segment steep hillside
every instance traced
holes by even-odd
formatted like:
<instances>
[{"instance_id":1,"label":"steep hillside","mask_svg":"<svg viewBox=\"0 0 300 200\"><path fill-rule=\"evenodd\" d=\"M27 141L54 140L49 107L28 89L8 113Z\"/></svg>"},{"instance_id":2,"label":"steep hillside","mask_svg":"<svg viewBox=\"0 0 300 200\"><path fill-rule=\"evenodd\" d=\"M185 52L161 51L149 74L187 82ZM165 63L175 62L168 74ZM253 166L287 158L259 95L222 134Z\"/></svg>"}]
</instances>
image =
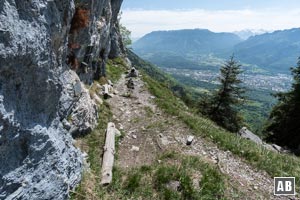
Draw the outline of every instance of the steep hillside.
<instances>
[{"instance_id":1,"label":"steep hillside","mask_svg":"<svg viewBox=\"0 0 300 200\"><path fill-rule=\"evenodd\" d=\"M247 40L236 45L233 50L236 56L242 61L246 63L258 65L259 66L270 71L278 72L282 72L289 73L289 68L295 64L295 60L299 57L300 53L300 28L293 29L280 31L276 31L272 33L268 33L252 37Z\"/></svg>"},{"instance_id":2,"label":"steep hillside","mask_svg":"<svg viewBox=\"0 0 300 200\"><path fill-rule=\"evenodd\" d=\"M195 29L193 30L164 31L158 31L150 33L146 35L137 41L133 44L133 48L137 53L142 54L157 52L171 52L176 53L180 55L187 55L193 53L201 54L205 54L218 51L225 49L231 48L242 40L239 37L233 34L229 33L215 33L205 29Z\"/></svg>"},{"instance_id":3,"label":"steep hillside","mask_svg":"<svg viewBox=\"0 0 300 200\"><path fill-rule=\"evenodd\" d=\"M289 68L294 65L295 61L299 55L300 49L300 28L272 32L253 36L244 41L234 34L230 33L214 33L208 30L189 30L167 31L160 31L149 33L137 41L132 45L134 52L143 58L156 64L163 67L173 68L194 69L205 69L215 67L221 64L223 59L227 59L230 55L234 54L241 62L254 67L262 68L267 71L273 73L289 73Z\"/></svg>"},{"instance_id":4,"label":"steep hillside","mask_svg":"<svg viewBox=\"0 0 300 200\"><path fill-rule=\"evenodd\" d=\"M178 81L192 87L194 91L202 93L204 97L218 87L219 68L223 65L225 60L234 53L235 56L240 62L244 71L242 75L243 84L247 89L247 94L248 100L242 110L242 114L248 126L257 134L261 134L263 124L264 124L273 105L276 99L270 94L288 90L291 84L290 67L294 65L300 52L299 45L299 29L289 29L291 30L276 31L272 33L267 33L251 37L245 41L241 41L228 48L221 51L216 49L207 49L205 45L197 45L192 39L185 40L191 31L203 38L206 42L210 43L212 41L203 36L204 33L211 34L209 31L202 30L200 35L197 30L181 31L157 32L151 33L140 39L141 42L137 42L137 45L133 44L133 51L146 60L157 65L170 74ZM191 47L184 52L179 53L182 48L175 45L183 41L189 42ZM168 36L168 40L162 40L163 35ZM223 45L220 41L218 44L220 50ZM214 35L221 38L219 34ZM167 47L163 47L166 42ZM184 47L183 42L180 46Z\"/></svg>"},{"instance_id":5,"label":"steep hillside","mask_svg":"<svg viewBox=\"0 0 300 200\"><path fill-rule=\"evenodd\" d=\"M72 136L89 133L96 125L97 114L96 105L91 98L85 84L91 84L99 58L99 52L104 52L100 59L106 60L108 56L113 57L119 56L122 51L118 30L117 18L122 0L101 0L97 1L91 0L46 1L42 0L29 1L17 0L2 0L0 4L0 164L0 199L20 199L24 200L43 199L68 199L70 191L80 182L83 169L83 153L74 147Z\"/></svg>"},{"instance_id":6,"label":"steep hillside","mask_svg":"<svg viewBox=\"0 0 300 200\"><path fill-rule=\"evenodd\" d=\"M71 0L67 1L51 0L1 0L0 9L0 199L14 200L19 199L24 200L109 199L242 199L246 197L250 199L287 199L283 197L273 197L273 176L295 176L298 186L300 182L300 160L292 155L280 153L268 144L258 144L238 136L223 129L194 110L190 95L198 96L150 63L146 62L130 51L126 52L123 46L117 17L123 0ZM181 47L176 53L194 54L194 50L190 51L189 42L193 43L197 51L205 47L207 52L212 49L219 51L231 47L240 40L235 35L224 33L216 34L206 30L195 30L201 37L186 30L191 35L178 43L170 44L168 48ZM102 177L112 175L106 171L102 172L102 157L104 152L109 152L109 158L114 158L112 182L106 186L101 184ZM115 146L111 152L104 146L108 122L113 122L120 131L110 145ZM141 73L129 78L125 75L133 71L133 66Z\"/></svg>"},{"instance_id":7,"label":"steep hillside","mask_svg":"<svg viewBox=\"0 0 300 200\"><path fill-rule=\"evenodd\" d=\"M93 133L78 140L78 146L88 153L88 159L91 169L86 171L84 179L73 195L73 199L245 199L289 199L285 197L273 197L273 176L296 176L299 184L299 159L291 155L275 152L224 130L211 121L197 114L172 92L172 80L159 70L132 53L128 53L133 66L140 70L141 75L132 79L135 88L127 88L129 78L125 78L125 74L116 73L116 68L120 71L130 67L129 63L115 60L111 62L109 78L115 77L114 88L117 93L100 105L100 112L99 125ZM116 147L115 162L113 172L113 181L109 186L103 187L100 183L101 179L99 176L101 168L105 129L108 122L114 122L122 134L116 140ZM190 146L185 143L189 135L195 135L194 140ZM95 92L101 94L99 87L95 87Z\"/></svg>"}]
</instances>

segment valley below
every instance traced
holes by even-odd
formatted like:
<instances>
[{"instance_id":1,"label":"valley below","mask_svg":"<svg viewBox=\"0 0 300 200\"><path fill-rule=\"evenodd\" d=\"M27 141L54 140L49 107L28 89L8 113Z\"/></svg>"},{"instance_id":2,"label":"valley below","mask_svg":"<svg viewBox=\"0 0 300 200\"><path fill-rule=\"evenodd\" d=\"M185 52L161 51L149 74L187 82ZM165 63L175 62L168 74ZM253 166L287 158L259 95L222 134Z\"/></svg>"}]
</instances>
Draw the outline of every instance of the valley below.
<instances>
[{"instance_id":1,"label":"valley below","mask_svg":"<svg viewBox=\"0 0 300 200\"><path fill-rule=\"evenodd\" d=\"M291 85L292 79L290 75L281 73L273 74L265 72L263 73L252 72L249 70L245 70L245 73L242 74L241 79L243 81L243 85L246 90L246 103L242 107L242 114L248 127L257 134L261 136L261 129L266 121L268 116L271 109L277 101L273 94L280 92L284 92L288 91ZM220 84L218 81L219 71L217 67L215 67L211 70L191 69L165 68L160 68L165 72L169 74L181 83L192 89L190 90L197 95L194 96L201 96L210 95L218 88Z\"/></svg>"},{"instance_id":2,"label":"valley below","mask_svg":"<svg viewBox=\"0 0 300 200\"><path fill-rule=\"evenodd\" d=\"M245 125L258 135L262 136L262 130L268 118L272 108L277 102L276 94L282 92L287 92L291 87L293 79L289 69L296 64L298 44L298 33L300 29L293 29L261 34L244 39L232 33L215 33L205 29L195 29L193 30L159 31L150 33L141 38L132 45L134 52L144 59L156 65L162 70L170 75L180 83L188 87L192 94L194 101L198 102L202 99L211 96L219 88L220 84L218 77L220 76L220 69L225 63L228 58L233 55L241 66L242 73L238 76L245 91L245 103L241 107L241 114L245 121Z\"/></svg>"},{"instance_id":3,"label":"valley below","mask_svg":"<svg viewBox=\"0 0 300 200\"><path fill-rule=\"evenodd\" d=\"M281 73L274 74L254 73L248 71L244 71L246 72L240 77L243 82L245 87L254 90L265 90L270 92L283 92L288 90L291 86L292 78L290 75ZM164 71L178 79L179 79L185 82L185 84L189 85L193 87L197 87L193 82L195 81L199 83L200 88L207 89L205 86L201 86L201 82L214 85L219 85L218 79L219 71L213 70L205 70L197 69L199 70L189 69L165 68L160 68Z\"/></svg>"},{"instance_id":4,"label":"valley below","mask_svg":"<svg viewBox=\"0 0 300 200\"><path fill-rule=\"evenodd\" d=\"M123 8L130 1L116 0L71 0L67 1L47 0L0 0L0 178L0 200L116 200L177 200L181 200L299 199L300 183L300 126L300 57L297 62L300 50L300 28L270 32L263 30L257 32L252 30L224 32L213 32L207 29L186 29L170 31L154 31L133 42L131 33L137 33L138 27L132 28L124 23L128 10ZM140 4L148 7L163 2L168 8L177 2L158 1L144 2L140 0L133 2L131 12ZM272 182L275 177L291 177L285 183L285 191ZM135 21L142 19L141 26L150 27L151 23L139 13L132 16ZM166 16L160 16L161 11L147 15L152 19L157 17L167 26ZM198 18L202 11L203 1L194 14ZM204 25L192 23L193 27L209 27ZM181 11L176 9L175 14L182 18ZM180 9L188 2L180 1ZM211 24L207 14L203 19ZM189 16L182 25L191 20ZM277 185L284 182L279 178ZM294 179L294 192L291 184Z\"/></svg>"}]
</instances>

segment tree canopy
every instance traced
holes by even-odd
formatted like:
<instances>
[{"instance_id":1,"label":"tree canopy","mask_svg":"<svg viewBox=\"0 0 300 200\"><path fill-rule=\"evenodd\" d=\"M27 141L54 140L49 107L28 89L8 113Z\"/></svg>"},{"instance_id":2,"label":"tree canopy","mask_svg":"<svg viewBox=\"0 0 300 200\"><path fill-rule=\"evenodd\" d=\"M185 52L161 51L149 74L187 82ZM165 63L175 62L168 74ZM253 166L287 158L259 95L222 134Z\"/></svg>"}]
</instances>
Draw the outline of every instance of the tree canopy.
<instances>
[{"instance_id":1,"label":"tree canopy","mask_svg":"<svg viewBox=\"0 0 300 200\"><path fill-rule=\"evenodd\" d=\"M122 38L123 44L126 47L132 44L131 35L131 31L129 30L121 23L122 13L120 13L118 17L119 30Z\"/></svg>"},{"instance_id":2,"label":"tree canopy","mask_svg":"<svg viewBox=\"0 0 300 200\"><path fill-rule=\"evenodd\" d=\"M202 101L201 106L202 111L218 124L230 131L237 131L241 125L242 119L238 113L237 106L242 103L242 101L244 98L243 93L245 92L243 88L240 84L243 82L239 78L239 74L242 74L241 66L234 58L232 55L229 60L221 67L219 80L221 84L220 88L214 93L212 98L208 100Z\"/></svg>"},{"instance_id":3,"label":"tree canopy","mask_svg":"<svg viewBox=\"0 0 300 200\"><path fill-rule=\"evenodd\" d=\"M299 151L300 139L300 56L296 67L291 68L292 73L294 82L293 82L291 90L285 93L279 93L276 95L278 99L278 103L274 107L270 115L268 123L266 127L267 136L267 140L278 144L284 146L294 149Z\"/></svg>"}]
</instances>

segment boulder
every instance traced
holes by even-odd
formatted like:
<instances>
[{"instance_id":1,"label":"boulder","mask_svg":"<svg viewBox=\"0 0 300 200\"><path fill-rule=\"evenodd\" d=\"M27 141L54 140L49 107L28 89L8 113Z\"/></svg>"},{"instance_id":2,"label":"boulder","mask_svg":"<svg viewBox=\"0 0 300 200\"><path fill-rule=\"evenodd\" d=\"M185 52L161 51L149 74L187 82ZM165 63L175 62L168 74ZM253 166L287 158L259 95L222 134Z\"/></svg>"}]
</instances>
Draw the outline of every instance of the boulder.
<instances>
[{"instance_id":1,"label":"boulder","mask_svg":"<svg viewBox=\"0 0 300 200\"><path fill-rule=\"evenodd\" d=\"M245 127L244 127L238 132L238 136L239 135L243 138L250 140L258 144L262 145L263 143L261 139L262 138L260 138Z\"/></svg>"},{"instance_id":2,"label":"boulder","mask_svg":"<svg viewBox=\"0 0 300 200\"><path fill-rule=\"evenodd\" d=\"M138 72L133 66L130 71L127 75L126 78L131 78L138 77Z\"/></svg>"},{"instance_id":3,"label":"boulder","mask_svg":"<svg viewBox=\"0 0 300 200\"><path fill-rule=\"evenodd\" d=\"M263 146L265 149L275 152L279 152L275 149L274 148L272 145L265 143L264 142Z\"/></svg>"},{"instance_id":4,"label":"boulder","mask_svg":"<svg viewBox=\"0 0 300 200\"><path fill-rule=\"evenodd\" d=\"M279 152L282 152L284 150L281 146L274 144L272 144L272 147Z\"/></svg>"}]
</instances>

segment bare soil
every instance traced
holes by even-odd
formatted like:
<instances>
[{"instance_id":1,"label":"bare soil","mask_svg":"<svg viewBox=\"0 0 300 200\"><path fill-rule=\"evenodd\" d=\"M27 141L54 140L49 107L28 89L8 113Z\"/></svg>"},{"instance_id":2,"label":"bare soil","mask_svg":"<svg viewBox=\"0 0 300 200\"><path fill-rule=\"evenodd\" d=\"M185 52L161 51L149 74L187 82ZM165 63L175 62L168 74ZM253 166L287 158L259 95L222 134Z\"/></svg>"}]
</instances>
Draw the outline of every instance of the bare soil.
<instances>
[{"instance_id":1,"label":"bare soil","mask_svg":"<svg viewBox=\"0 0 300 200\"><path fill-rule=\"evenodd\" d=\"M186 140L189 135L193 135L193 131L189 129L186 125L175 117L166 114L155 105L155 97L149 93L145 84L140 78L133 79L135 87L134 89L128 89L126 85L127 79L123 76L114 87L119 94L108 100L112 110L113 115L117 128L125 134L124 138L120 141L118 153L118 158L115 164L122 168L128 169L144 165L149 165L155 162L159 162L156 157L164 152L173 150L182 154L198 156L205 160L218 166L221 172L230 178L230 184L234 185L240 192L245 194L244 199L291 199L286 197L277 197L273 195L273 178L269 176L266 172L257 170L248 164L241 158L237 157L228 151L221 150L213 143L201 137L196 137L191 146L186 146Z\"/></svg>"}]
</instances>

